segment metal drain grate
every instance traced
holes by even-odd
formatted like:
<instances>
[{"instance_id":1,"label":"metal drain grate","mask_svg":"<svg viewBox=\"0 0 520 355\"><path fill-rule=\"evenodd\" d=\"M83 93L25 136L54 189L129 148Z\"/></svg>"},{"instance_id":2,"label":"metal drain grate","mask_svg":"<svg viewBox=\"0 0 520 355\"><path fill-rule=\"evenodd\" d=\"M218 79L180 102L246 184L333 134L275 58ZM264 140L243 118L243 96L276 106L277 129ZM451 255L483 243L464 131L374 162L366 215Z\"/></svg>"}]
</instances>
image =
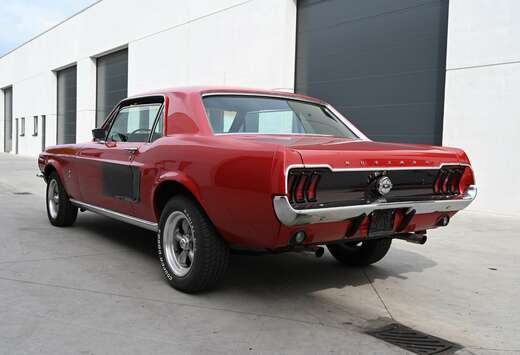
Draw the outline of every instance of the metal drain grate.
<instances>
[{"instance_id":1,"label":"metal drain grate","mask_svg":"<svg viewBox=\"0 0 520 355\"><path fill-rule=\"evenodd\" d=\"M424 354L428 355L437 354L450 354L462 348L458 345L450 342L409 328L403 325L396 323L391 324L375 330L369 331L368 334L409 351L418 354Z\"/></svg>"}]
</instances>

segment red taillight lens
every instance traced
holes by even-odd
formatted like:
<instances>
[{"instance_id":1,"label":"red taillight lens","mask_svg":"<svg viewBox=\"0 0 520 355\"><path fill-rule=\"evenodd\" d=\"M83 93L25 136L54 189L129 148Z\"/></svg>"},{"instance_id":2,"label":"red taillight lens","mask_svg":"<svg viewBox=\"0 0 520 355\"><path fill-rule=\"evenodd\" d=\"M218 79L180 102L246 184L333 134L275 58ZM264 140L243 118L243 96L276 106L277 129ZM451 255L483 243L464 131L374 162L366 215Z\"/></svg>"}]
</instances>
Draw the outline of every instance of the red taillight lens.
<instances>
[{"instance_id":1,"label":"red taillight lens","mask_svg":"<svg viewBox=\"0 0 520 355\"><path fill-rule=\"evenodd\" d=\"M474 184L474 180L471 168L467 167L455 166L443 168L439 173L433 185L434 193L439 194L463 194L468 186Z\"/></svg>"},{"instance_id":2,"label":"red taillight lens","mask_svg":"<svg viewBox=\"0 0 520 355\"><path fill-rule=\"evenodd\" d=\"M440 193L441 191L441 186L443 178L443 174L441 171L437 177L434 184L434 192L436 193Z\"/></svg>"},{"instance_id":3,"label":"red taillight lens","mask_svg":"<svg viewBox=\"0 0 520 355\"><path fill-rule=\"evenodd\" d=\"M311 177L310 183L307 192L307 200L312 202L316 201L316 193L319 176L318 174L313 174Z\"/></svg>"},{"instance_id":4,"label":"red taillight lens","mask_svg":"<svg viewBox=\"0 0 520 355\"><path fill-rule=\"evenodd\" d=\"M297 203L313 202L317 201L317 189L320 178L319 172L311 169L299 171L301 170L294 171L289 174L287 185L287 195L289 199L292 203L296 202Z\"/></svg>"},{"instance_id":5,"label":"red taillight lens","mask_svg":"<svg viewBox=\"0 0 520 355\"><path fill-rule=\"evenodd\" d=\"M458 185L460 181L461 175L461 171L459 171L457 170L452 176L452 177L449 184L449 189L450 193L454 194L458 194Z\"/></svg>"},{"instance_id":6,"label":"red taillight lens","mask_svg":"<svg viewBox=\"0 0 520 355\"><path fill-rule=\"evenodd\" d=\"M307 176L302 174L299 179L296 187L295 196L295 201L298 202L305 202L305 185L307 180Z\"/></svg>"},{"instance_id":7,"label":"red taillight lens","mask_svg":"<svg viewBox=\"0 0 520 355\"><path fill-rule=\"evenodd\" d=\"M475 184L475 181L472 169L469 167L465 167L465 168L459 183L459 193L462 194L465 192L468 187Z\"/></svg>"},{"instance_id":8,"label":"red taillight lens","mask_svg":"<svg viewBox=\"0 0 520 355\"><path fill-rule=\"evenodd\" d=\"M448 187L449 189L449 184L450 176L452 175L451 173L447 173L444 177L443 181L442 182L442 193L446 194L449 193Z\"/></svg>"},{"instance_id":9,"label":"red taillight lens","mask_svg":"<svg viewBox=\"0 0 520 355\"><path fill-rule=\"evenodd\" d=\"M290 176L289 174L287 189L289 199L292 203L294 200L294 194L295 186L294 186L297 179L297 175L293 174L291 174Z\"/></svg>"}]
</instances>

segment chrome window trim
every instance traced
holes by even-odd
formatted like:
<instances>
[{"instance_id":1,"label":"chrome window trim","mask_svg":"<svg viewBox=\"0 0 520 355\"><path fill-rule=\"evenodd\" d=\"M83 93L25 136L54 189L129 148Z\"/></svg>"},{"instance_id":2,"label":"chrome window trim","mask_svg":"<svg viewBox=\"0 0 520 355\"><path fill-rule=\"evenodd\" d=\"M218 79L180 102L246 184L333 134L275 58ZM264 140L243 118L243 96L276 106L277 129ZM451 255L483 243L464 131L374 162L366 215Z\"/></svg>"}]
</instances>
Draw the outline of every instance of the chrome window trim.
<instances>
[{"instance_id":1,"label":"chrome window trim","mask_svg":"<svg viewBox=\"0 0 520 355\"><path fill-rule=\"evenodd\" d=\"M278 98L297 101L319 105L326 108L330 113L341 121L359 140L366 141L370 141L370 139L365 135L347 119L340 113L329 104L316 99L317 100L310 99L306 99L299 97L275 93L270 94L262 93L251 93L229 92L210 92L206 93L201 93L202 98L209 96L251 96L255 97ZM206 111L206 116L209 117L207 113ZM260 135L262 133L255 133ZM302 135L307 135L305 134L299 134Z\"/></svg>"},{"instance_id":2,"label":"chrome window trim","mask_svg":"<svg viewBox=\"0 0 520 355\"><path fill-rule=\"evenodd\" d=\"M250 96L280 98L287 99L316 104L320 105L325 106L323 102L317 99L306 99L301 97L295 96L287 95L283 93L275 93L269 94L265 93L245 92L239 92L231 91L227 92L223 91L222 92L206 92L201 94L202 98L209 96Z\"/></svg>"},{"instance_id":3,"label":"chrome window trim","mask_svg":"<svg viewBox=\"0 0 520 355\"><path fill-rule=\"evenodd\" d=\"M232 132L228 133L214 133L215 136L237 135L256 135L256 136L260 135L277 136L300 136L304 135L307 136L328 137L329 137L333 138L337 136L330 135L310 133L262 133L242 132ZM355 141L359 141L357 140L352 140Z\"/></svg>"},{"instance_id":4,"label":"chrome window trim","mask_svg":"<svg viewBox=\"0 0 520 355\"><path fill-rule=\"evenodd\" d=\"M158 231L158 224L121 213L97 206L82 202L74 199L70 199L71 203L76 206L104 216L108 217L130 224L149 230L156 232Z\"/></svg>"},{"instance_id":5,"label":"chrome window trim","mask_svg":"<svg viewBox=\"0 0 520 355\"><path fill-rule=\"evenodd\" d=\"M165 121L165 117L164 113L165 109L165 103L164 101L161 105L159 110L154 120L154 121L153 125L147 140L145 143L153 143L152 140L153 135L155 131L156 127L159 123L162 118L163 121L163 131L161 132L162 136L157 139L164 137L165 136L164 131L165 126L166 128Z\"/></svg>"},{"instance_id":6,"label":"chrome window trim","mask_svg":"<svg viewBox=\"0 0 520 355\"><path fill-rule=\"evenodd\" d=\"M287 196L277 196L273 197L273 204L275 213L279 221L286 226L292 226L306 224L325 223L345 221L349 219L357 217L363 214L369 214L376 210L387 209L414 209L417 214L421 214L439 212L448 212L459 211L467 207L475 198L477 194L477 189L475 185L470 185L462 197L463 198L448 200L420 201L385 203L375 203L364 205L346 206L329 208L296 210L291 205Z\"/></svg>"},{"instance_id":7,"label":"chrome window trim","mask_svg":"<svg viewBox=\"0 0 520 355\"><path fill-rule=\"evenodd\" d=\"M331 105L327 103L325 106L328 109L345 124L346 124L349 129L363 141L372 141L362 132L344 116Z\"/></svg>"},{"instance_id":8,"label":"chrome window trim","mask_svg":"<svg viewBox=\"0 0 520 355\"><path fill-rule=\"evenodd\" d=\"M106 141L101 142L105 144L108 140L109 142L108 138L115 122L119 114L123 109L136 107L149 106L159 104L159 109L154 119L154 123L153 123L152 127L154 127L158 117L161 113L165 104L164 100L162 103L152 103L138 104L134 104L119 106L113 117L111 117L111 122L109 123L109 127L107 131L106 132ZM153 132L153 128L152 129L152 130L145 141L139 142L128 142L131 143L150 143L151 136ZM114 142L119 142L117 141L111 141Z\"/></svg>"},{"instance_id":9,"label":"chrome window trim","mask_svg":"<svg viewBox=\"0 0 520 355\"><path fill-rule=\"evenodd\" d=\"M155 97L162 97L163 99L162 105L163 104L165 104L166 100L166 95L164 94L147 94L149 95L145 95L131 96L123 99L116 104L109 113L99 128L103 128L104 126L108 124L109 125L108 129L110 129L115 114L119 113L120 108L125 107L126 101L137 100L137 99ZM132 105L127 105L130 106Z\"/></svg>"}]
</instances>

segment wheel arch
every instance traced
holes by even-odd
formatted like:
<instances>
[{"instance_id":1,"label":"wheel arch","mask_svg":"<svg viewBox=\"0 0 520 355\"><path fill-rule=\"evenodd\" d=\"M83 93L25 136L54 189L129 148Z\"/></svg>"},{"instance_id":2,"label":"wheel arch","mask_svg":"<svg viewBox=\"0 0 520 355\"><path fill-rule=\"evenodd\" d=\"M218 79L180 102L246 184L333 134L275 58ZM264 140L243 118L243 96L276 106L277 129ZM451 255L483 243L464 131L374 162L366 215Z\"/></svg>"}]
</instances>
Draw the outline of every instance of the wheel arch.
<instances>
[{"instance_id":1,"label":"wheel arch","mask_svg":"<svg viewBox=\"0 0 520 355\"><path fill-rule=\"evenodd\" d=\"M55 161L48 161L43 170L43 173L45 181L48 181L48 179L51 173L54 172L57 174L61 181L62 180L63 181L60 171L59 167L59 163L58 163Z\"/></svg>"},{"instance_id":2,"label":"wheel arch","mask_svg":"<svg viewBox=\"0 0 520 355\"><path fill-rule=\"evenodd\" d=\"M161 214L164 207L171 198L178 195L188 196L198 203L206 214L207 214L198 189L194 183L187 179L182 179L170 177L171 178L165 178L161 180L154 189L152 198L154 210L157 220L160 220Z\"/></svg>"}]
</instances>

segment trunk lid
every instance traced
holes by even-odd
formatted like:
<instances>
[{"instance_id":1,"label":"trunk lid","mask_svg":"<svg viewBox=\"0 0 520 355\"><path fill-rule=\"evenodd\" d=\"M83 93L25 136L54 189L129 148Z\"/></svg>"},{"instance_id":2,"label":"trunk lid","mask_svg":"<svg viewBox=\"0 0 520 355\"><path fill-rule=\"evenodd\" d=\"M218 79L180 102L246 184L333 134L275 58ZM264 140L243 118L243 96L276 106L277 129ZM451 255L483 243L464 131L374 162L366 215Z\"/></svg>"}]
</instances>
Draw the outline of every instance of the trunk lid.
<instances>
[{"instance_id":1,"label":"trunk lid","mask_svg":"<svg viewBox=\"0 0 520 355\"><path fill-rule=\"evenodd\" d=\"M278 144L282 145L299 153L305 165L328 165L334 169L363 168L382 168L380 169L407 167L436 167L444 163L460 163L458 149L427 145L391 143L373 142L326 136L302 135L238 135L233 138L237 139Z\"/></svg>"},{"instance_id":2,"label":"trunk lid","mask_svg":"<svg viewBox=\"0 0 520 355\"><path fill-rule=\"evenodd\" d=\"M443 163L455 163L459 162L456 152L446 148L434 146L409 144L386 143L367 141L357 141L334 138L313 143L309 142L296 142L289 147L299 152L305 165L323 164L325 163L329 165L334 169L351 168L374 168L419 167L436 167Z\"/></svg>"}]
</instances>

